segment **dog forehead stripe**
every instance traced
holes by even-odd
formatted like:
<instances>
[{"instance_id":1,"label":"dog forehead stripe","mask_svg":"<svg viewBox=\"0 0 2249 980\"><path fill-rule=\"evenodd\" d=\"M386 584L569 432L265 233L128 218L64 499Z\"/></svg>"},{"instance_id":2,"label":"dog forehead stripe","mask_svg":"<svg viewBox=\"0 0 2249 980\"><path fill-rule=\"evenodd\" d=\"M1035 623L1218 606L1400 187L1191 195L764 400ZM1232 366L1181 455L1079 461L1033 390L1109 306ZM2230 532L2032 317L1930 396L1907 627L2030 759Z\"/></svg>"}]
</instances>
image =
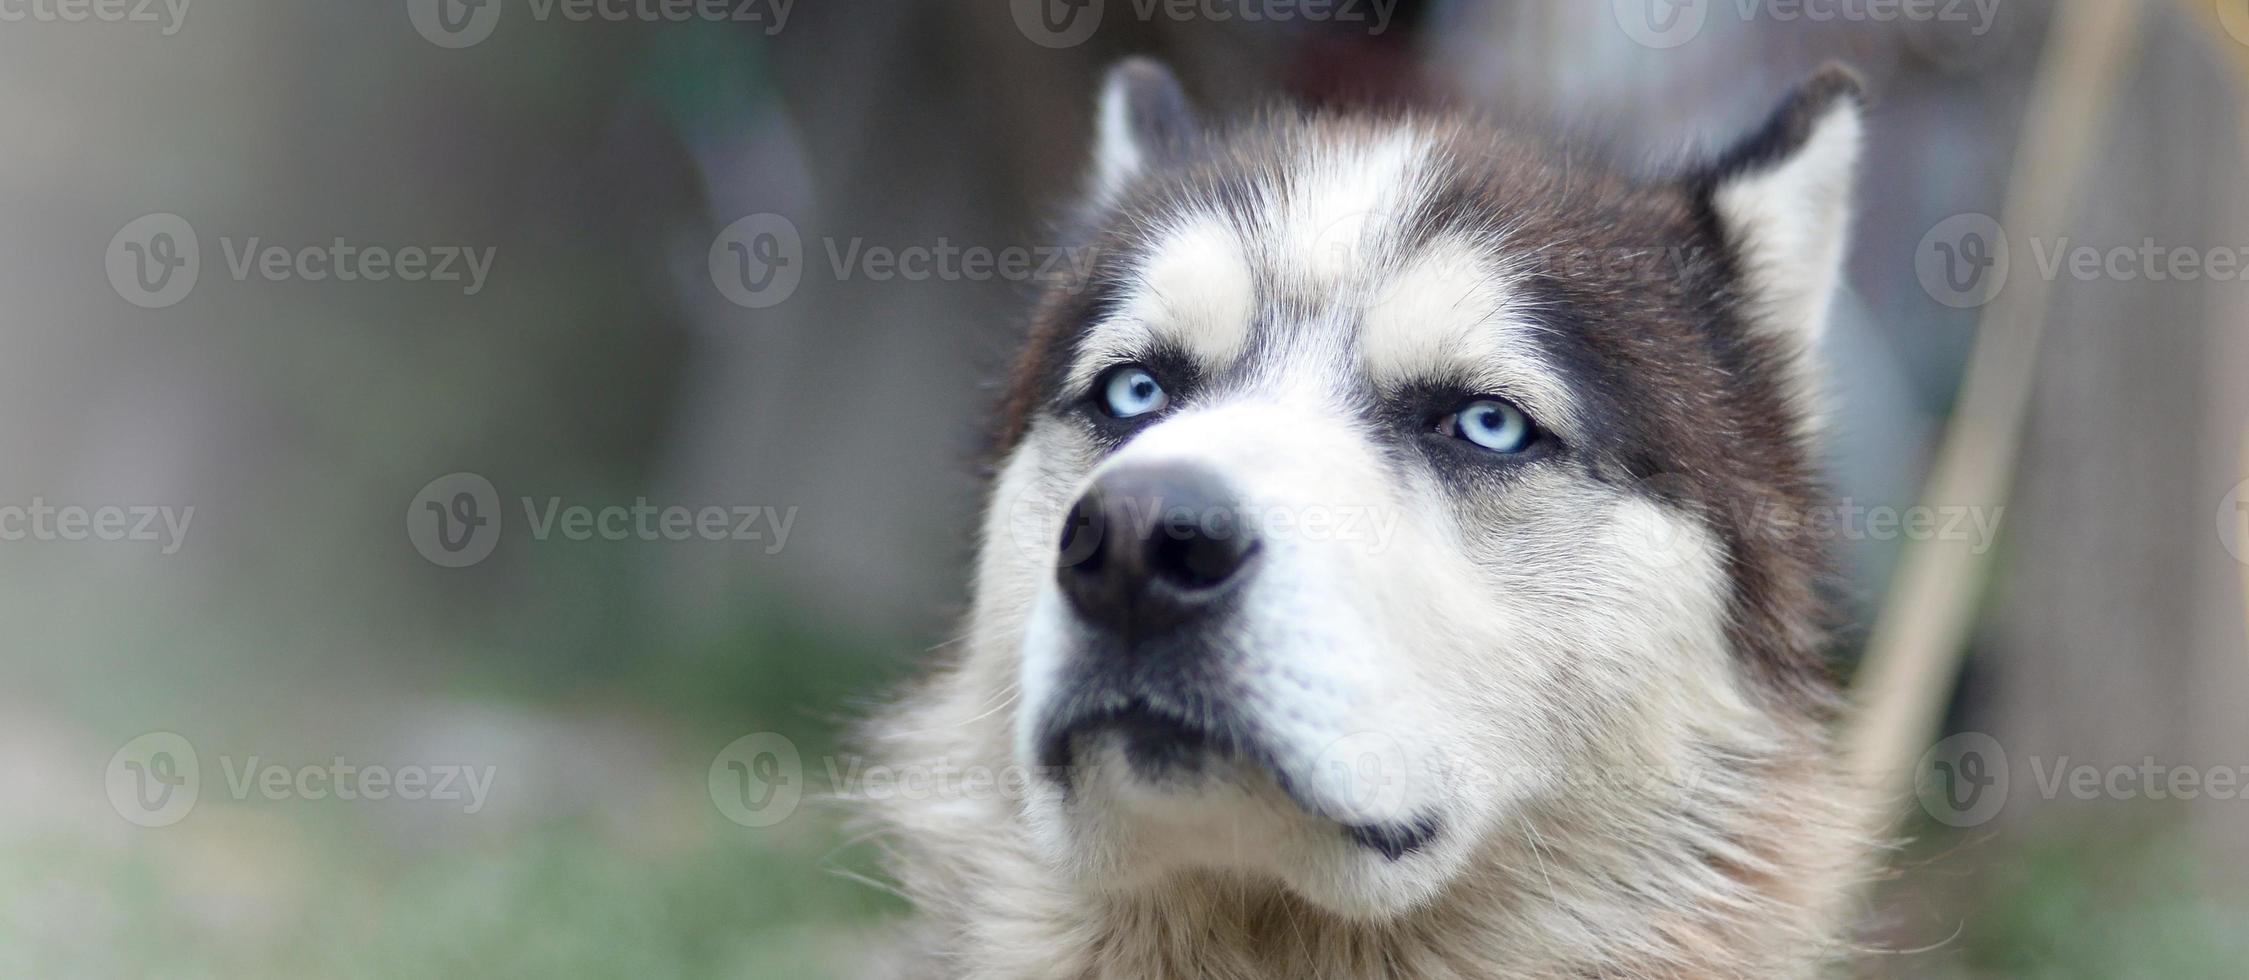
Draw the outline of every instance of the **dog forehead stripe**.
<instances>
[{"instance_id":1,"label":"dog forehead stripe","mask_svg":"<svg viewBox=\"0 0 2249 980\"><path fill-rule=\"evenodd\" d=\"M1405 219L1422 200L1432 141L1406 126L1375 133L1317 137L1296 162L1282 199L1268 216L1287 252L1273 258L1282 269L1301 270L1323 285L1351 283L1369 267L1378 266L1401 235Z\"/></svg>"},{"instance_id":2,"label":"dog forehead stripe","mask_svg":"<svg viewBox=\"0 0 2249 980\"><path fill-rule=\"evenodd\" d=\"M1378 386L1393 388L1428 380L1459 382L1486 392L1511 394L1545 424L1565 424L1572 413L1568 386L1542 355L1537 329L1523 305L1515 276L1510 275L1504 259L1489 255L1468 241L1439 238L1421 250L1397 274L1378 284L1360 324L1359 345L1369 378Z\"/></svg>"},{"instance_id":3,"label":"dog forehead stripe","mask_svg":"<svg viewBox=\"0 0 2249 980\"><path fill-rule=\"evenodd\" d=\"M1256 304L1256 284L1240 236L1233 226L1216 216L1200 212L1173 221L1156 237L1136 269L1117 314L1093 325L1083 343L1073 381L1081 387L1108 364L1140 355L1152 341L1174 345L1213 371L1222 370L1237 359L1249 342Z\"/></svg>"}]
</instances>

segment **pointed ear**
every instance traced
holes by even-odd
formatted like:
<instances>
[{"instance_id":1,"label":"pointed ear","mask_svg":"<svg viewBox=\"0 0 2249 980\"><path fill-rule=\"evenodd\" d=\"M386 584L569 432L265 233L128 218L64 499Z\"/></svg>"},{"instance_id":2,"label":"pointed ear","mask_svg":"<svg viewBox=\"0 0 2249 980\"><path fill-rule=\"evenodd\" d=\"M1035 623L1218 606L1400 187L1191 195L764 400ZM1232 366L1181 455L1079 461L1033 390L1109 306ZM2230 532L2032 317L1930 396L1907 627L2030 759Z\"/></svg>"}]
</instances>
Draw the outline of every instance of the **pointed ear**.
<instances>
[{"instance_id":1,"label":"pointed ear","mask_svg":"<svg viewBox=\"0 0 2249 980\"><path fill-rule=\"evenodd\" d=\"M1152 59L1135 57L1120 62L1108 72L1100 97L1092 191L1098 200L1111 200L1136 176L1152 168L1183 159L1200 139L1196 115L1181 85L1167 68Z\"/></svg>"},{"instance_id":2,"label":"pointed ear","mask_svg":"<svg viewBox=\"0 0 2249 980\"><path fill-rule=\"evenodd\" d=\"M1703 178L1704 197L1738 263L1749 308L1750 328L1771 338L1786 359L1787 382L1807 422L1817 424L1820 368L1817 355L1831 302L1839 287L1848 235L1853 183L1863 137L1863 88L1854 72L1832 63L1798 86L1761 129L1723 155Z\"/></svg>"}]
</instances>

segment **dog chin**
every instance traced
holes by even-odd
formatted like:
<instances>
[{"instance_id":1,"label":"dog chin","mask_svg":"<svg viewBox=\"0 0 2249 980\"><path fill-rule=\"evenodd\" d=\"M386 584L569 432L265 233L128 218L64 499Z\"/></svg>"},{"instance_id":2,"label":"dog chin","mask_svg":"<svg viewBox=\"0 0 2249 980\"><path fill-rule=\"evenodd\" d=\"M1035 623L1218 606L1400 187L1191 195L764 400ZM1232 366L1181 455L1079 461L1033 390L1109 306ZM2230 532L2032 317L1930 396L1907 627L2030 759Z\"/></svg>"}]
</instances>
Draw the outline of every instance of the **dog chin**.
<instances>
[{"instance_id":1,"label":"dog chin","mask_svg":"<svg viewBox=\"0 0 2249 980\"><path fill-rule=\"evenodd\" d=\"M1324 800L1337 798L1342 788L1320 784L1321 773L1277 770L1270 754L1239 742L1178 729L1162 719L1125 717L1070 735L1066 776L1044 781L1031 801L1034 824L1057 863L1075 869L1079 880L1098 891L1123 895L1153 894L1197 876L1269 882L1343 918L1372 921L1391 919L1431 900L1464 864L1467 846L1437 808L1422 808L1394 818L1355 820Z\"/></svg>"}]
</instances>

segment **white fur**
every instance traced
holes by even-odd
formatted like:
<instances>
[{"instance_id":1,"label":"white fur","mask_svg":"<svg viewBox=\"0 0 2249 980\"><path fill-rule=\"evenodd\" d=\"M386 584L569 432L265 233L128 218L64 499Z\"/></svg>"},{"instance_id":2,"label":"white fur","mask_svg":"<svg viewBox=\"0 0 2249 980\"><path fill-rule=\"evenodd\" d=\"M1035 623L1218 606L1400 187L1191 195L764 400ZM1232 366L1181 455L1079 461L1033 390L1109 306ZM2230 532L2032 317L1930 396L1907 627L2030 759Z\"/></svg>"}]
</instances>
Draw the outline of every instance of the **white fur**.
<instances>
[{"instance_id":1,"label":"white fur","mask_svg":"<svg viewBox=\"0 0 2249 980\"><path fill-rule=\"evenodd\" d=\"M1857 103L1841 98L1820 117L1802 148L1778 164L1738 176L1719 187L1712 201L1745 260L1745 274L1757 299L1754 324L1767 332L1791 359L1797 398L1808 426L1816 427L1821 414L1817 355L1835 292L1839 288L1848 238L1851 190L1865 129Z\"/></svg>"},{"instance_id":2,"label":"white fur","mask_svg":"<svg viewBox=\"0 0 2249 980\"><path fill-rule=\"evenodd\" d=\"M1147 159L1132 126L1129 79L1122 73L1112 73L1106 80L1097 104L1092 194L1096 200L1111 200L1147 165Z\"/></svg>"},{"instance_id":3,"label":"white fur","mask_svg":"<svg viewBox=\"0 0 2249 980\"><path fill-rule=\"evenodd\" d=\"M1508 395L1543 425L1560 432L1570 429L1574 402L1556 372L1544 363L1532 335L1534 329L1522 312L1511 276L1497 268L1485 252L1466 241L1442 241L1426 248L1400 271L1377 287L1374 301L1366 308L1358 339L1370 376L1377 385L1392 388L1431 377L1452 377L1481 391Z\"/></svg>"},{"instance_id":4,"label":"white fur","mask_svg":"<svg viewBox=\"0 0 2249 980\"><path fill-rule=\"evenodd\" d=\"M1293 178L1280 200L1267 202L1268 235L1261 240L1275 243L1278 252L1269 257L1308 290L1334 290L1360 282L1369 268L1379 268L1390 253L1403 216L1409 213L1426 190L1422 176L1428 164L1430 138L1413 127L1400 126L1363 139L1314 142L1292 168Z\"/></svg>"},{"instance_id":5,"label":"white fur","mask_svg":"<svg viewBox=\"0 0 2249 980\"><path fill-rule=\"evenodd\" d=\"M1353 411L1361 374L1398 386L1441 371L1491 380L1555 419L1572 415L1568 384L1540 360L1537 335L1516 319L1500 246L1441 240L1418 254L1401 254L1400 219L1418 194L1429 141L1406 130L1338 134L1300 159L1289 192L1269 192L1259 215L1185 218L1161 237L1113 323L1097 326L1067 373L1079 384L1154 337L1173 336L1211 365L1240 358L1253 315L1283 309L1250 369L1105 454L1075 425L1039 417L1003 465L986 518L971 624L959 661L890 719L884 745L897 760L934 766L1034 766L1036 726L1080 655L1077 624L1055 581L1054 549L1065 510L1093 478L1117 469L1185 461L1216 472L1254 513L1298 517L1290 530L1261 529L1259 565L1220 634L1244 719L1273 762L1223 761L1192 780L1149 783L1098 740L1082 754L1071 792L1033 775L1014 796L869 803L895 843L900 882L925 913L906 975L950 978L1649 977L1806 975L1832 953L1826 905L1852 860L1817 725L1764 707L1746 688L1727 638L1729 555L1694 517L1563 463L1524 465L1504 492L1463 494L1423 468L1399 466ZM1443 829L1426 847L1393 860L1349 840L1339 822L1435 815ZM1727 200L1733 220L1779 220L1757 208L1827 186L1828 170L1788 167ZM1760 268L1776 268L1823 232L1794 226L1756 234ZM1365 514L1365 533L1313 535L1300 518L1339 511ZM1771 310L1803 314L1812 297L1782 289ZM1836 142L1822 135L1810 159L1833 166ZM1337 240L1351 242L1352 262L1321 254ZM1104 142L1103 171L1129 163ZM1371 799L1362 758L1378 763Z\"/></svg>"},{"instance_id":6,"label":"white fur","mask_svg":"<svg viewBox=\"0 0 2249 980\"><path fill-rule=\"evenodd\" d=\"M1256 285L1239 236L1219 218L1209 213L1191 213L1172 222L1134 272L1136 280L1119 312L1088 329L1069 380L1073 386L1087 386L1103 369L1130 358L1158 342L1179 346L1214 374L1231 366L1249 340L1256 301Z\"/></svg>"}]
</instances>

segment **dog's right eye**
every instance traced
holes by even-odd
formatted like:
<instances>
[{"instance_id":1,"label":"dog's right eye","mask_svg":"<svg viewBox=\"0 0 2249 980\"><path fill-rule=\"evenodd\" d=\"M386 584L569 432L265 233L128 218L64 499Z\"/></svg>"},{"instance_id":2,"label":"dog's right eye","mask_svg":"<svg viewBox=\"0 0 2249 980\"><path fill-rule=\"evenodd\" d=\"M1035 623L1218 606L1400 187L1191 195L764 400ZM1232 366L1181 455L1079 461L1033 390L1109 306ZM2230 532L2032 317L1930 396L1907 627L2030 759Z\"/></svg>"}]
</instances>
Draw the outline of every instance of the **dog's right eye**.
<instances>
[{"instance_id":1,"label":"dog's right eye","mask_svg":"<svg viewBox=\"0 0 2249 980\"><path fill-rule=\"evenodd\" d=\"M1512 404L1502 399L1482 397L1470 401L1453 413L1439 420L1437 427L1440 434L1463 440L1489 451L1505 455L1514 455L1526 452L1539 437L1539 430L1526 414Z\"/></svg>"},{"instance_id":2,"label":"dog's right eye","mask_svg":"<svg viewBox=\"0 0 2249 980\"><path fill-rule=\"evenodd\" d=\"M1169 395L1151 372L1139 364L1127 364L1108 370L1095 385L1103 411L1115 419L1129 419L1156 413L1169 405Z\"/></svg>"}]
</instances>

